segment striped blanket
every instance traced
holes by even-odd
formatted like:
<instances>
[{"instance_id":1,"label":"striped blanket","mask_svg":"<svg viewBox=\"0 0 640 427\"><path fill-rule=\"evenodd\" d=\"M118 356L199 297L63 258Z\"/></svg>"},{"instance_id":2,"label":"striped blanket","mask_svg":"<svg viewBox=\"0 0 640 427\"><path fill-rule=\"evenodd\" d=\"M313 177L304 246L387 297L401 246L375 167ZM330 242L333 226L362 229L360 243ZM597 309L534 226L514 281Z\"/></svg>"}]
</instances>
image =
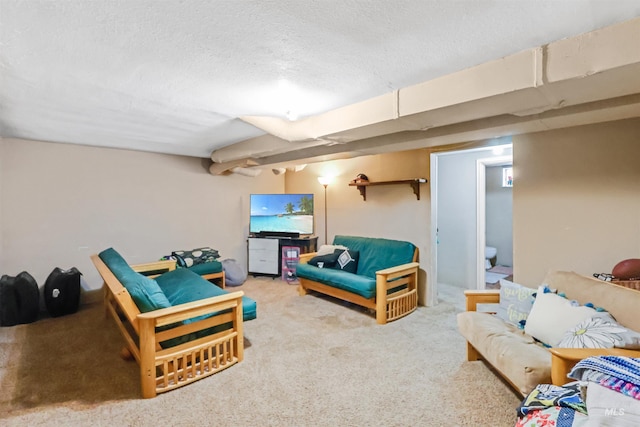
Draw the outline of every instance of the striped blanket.
<instances>
[{"instance_id":1,"label":"striped blanket","mask_svg":"<svg viewBox=\"0 0 640 427\"><path fill-rule=\"evenodd\" d=\"M638 400L640 400L640 358L632 358L620 356L598 356L585 359L577 363L568 376L571 378L582 381L591 381L599 384L607 388L614 390Z\"/></svg>"}]
</instances>

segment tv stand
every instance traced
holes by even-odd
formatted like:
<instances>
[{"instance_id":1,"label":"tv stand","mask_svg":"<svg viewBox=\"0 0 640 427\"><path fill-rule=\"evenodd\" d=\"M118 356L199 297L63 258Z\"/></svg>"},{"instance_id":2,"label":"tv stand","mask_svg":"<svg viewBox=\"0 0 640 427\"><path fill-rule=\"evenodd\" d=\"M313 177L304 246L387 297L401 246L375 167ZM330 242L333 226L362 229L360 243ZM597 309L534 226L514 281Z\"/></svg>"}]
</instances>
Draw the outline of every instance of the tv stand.
<instances>
[{"instance_id":1,"label":"tv stand","mask_svg":"<svg viewBox=\"0 0 640 427\"><path fill-rule=\"evenodd\" d=\"M275 277L281 275L282 247L287 246L299 247L301 254L313 252L317 251L317 236L307 236L301 237L297 233L297 237L275 236L262 236L258 233L248 238L248 273L254 275L270 275Z\"/></svg>"},{"instance_id":2,"label":"tv stand","mask_svg":"<svg viewBox=\"0 0 640 427\"><path fill-rule=\"evenodd\" d=\"M300 233L296 232L289 232L267 231L260 231L260 232L254 234L255 237L264 238L298 238L300 237Z\"/></svg>"}]
</instances>

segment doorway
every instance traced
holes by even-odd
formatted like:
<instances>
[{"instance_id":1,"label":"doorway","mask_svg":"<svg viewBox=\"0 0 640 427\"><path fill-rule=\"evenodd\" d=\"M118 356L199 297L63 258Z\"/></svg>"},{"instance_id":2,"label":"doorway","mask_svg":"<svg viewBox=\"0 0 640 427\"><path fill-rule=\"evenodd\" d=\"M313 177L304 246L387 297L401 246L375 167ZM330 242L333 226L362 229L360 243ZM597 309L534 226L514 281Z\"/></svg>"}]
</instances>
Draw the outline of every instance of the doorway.
<instances>
[{"instance_id":1,"label":"doorway","mask_svg":"<svg viewBox=\"0 0 640 427\"><path fill-rule=\"evenodd\" d=\"M478 205L484 204L485 190L478 195L479 176L477 160L482 159L489 159L508 156L512 154L511 138L502 138L502 144L479 148L432 153L430 157L431 219L431 256L429 272L430 282L436 288L436 292L432 292L429 304L437 304L437 283L445 283L465 289L484 288L484 263L480 266L479 259L484 260L484 251L486 240L483 230L479 230ZM483 199L478 202L478 197Z\"/></svg>"},{"instance_id":2,"label":"doorway","mask_svg":"<svg viewBox=\"0 0 640 427\"><path fill-rule=\"evenodd\" d=\"M512 155L478 159L476 169L477 173L476 208L477 232L476 289L485 289L487 284L494 283L498 280L510 276L509 267L512 267L512 206L511 189L513 181L512 172L509 180L503 173L508 168L512 170ZM496 254L486 254L487 248Z\"/></svg>"}]
</instances>

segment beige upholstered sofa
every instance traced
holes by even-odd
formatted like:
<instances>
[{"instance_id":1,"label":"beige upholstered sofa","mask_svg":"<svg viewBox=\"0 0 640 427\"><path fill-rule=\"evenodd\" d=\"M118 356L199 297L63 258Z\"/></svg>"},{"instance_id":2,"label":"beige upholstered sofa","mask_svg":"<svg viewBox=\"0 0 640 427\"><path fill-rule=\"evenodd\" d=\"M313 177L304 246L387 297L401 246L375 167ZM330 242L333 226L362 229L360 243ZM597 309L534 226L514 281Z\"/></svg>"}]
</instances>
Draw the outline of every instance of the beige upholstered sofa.
<instances>
[{"instance_id":1,"label":"beige upholstered sofa","mask_svg":"<svg viewBox=\"0 0 640 427\"><path fill-rule=\"evenodd\" d=\"M541 345L521 329L506 322L492 313L476 311L477 304L499 303L500 290L466 290L466 311L458 314L457 319L459 331L467 341L467 360L472 361L482 359L491 365L520 393L526 395L538 384L550 383L561 385L571 381L566 375L578 361L590 356L612 354L640 357L640 351L616 348L606 349L548 348ZM607 310L615 318L618 323L634 331L640 331L640 292L607 282L570 272L554 271L548 273L543 283L581 304L592 303Z\"/></svg>"}]
</instances>

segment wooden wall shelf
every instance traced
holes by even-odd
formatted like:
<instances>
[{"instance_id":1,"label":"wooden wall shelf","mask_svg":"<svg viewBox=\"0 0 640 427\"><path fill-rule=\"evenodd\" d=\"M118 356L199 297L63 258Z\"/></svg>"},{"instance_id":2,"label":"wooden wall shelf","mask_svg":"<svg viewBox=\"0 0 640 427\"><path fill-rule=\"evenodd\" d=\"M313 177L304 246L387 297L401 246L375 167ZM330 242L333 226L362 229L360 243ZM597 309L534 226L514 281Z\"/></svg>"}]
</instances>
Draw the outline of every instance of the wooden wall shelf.
<instances>
[{"instance_id":1,"label":"wooden wall shelf","mask_svg":"<svg viewBox=\"0 0 640 427\"><path fill-rule=\"evenodd\" d=\"M366 188L370 186L389 185L408 184L412 187L413 191L417 198L417 200L420 200L420 184L428 182L426 178L416 178L418 179L401 180L387 181L369 182L349 183L349 186L355 186L359 191L365 202L366 200Z\"/></svg>"}]
</instances>

